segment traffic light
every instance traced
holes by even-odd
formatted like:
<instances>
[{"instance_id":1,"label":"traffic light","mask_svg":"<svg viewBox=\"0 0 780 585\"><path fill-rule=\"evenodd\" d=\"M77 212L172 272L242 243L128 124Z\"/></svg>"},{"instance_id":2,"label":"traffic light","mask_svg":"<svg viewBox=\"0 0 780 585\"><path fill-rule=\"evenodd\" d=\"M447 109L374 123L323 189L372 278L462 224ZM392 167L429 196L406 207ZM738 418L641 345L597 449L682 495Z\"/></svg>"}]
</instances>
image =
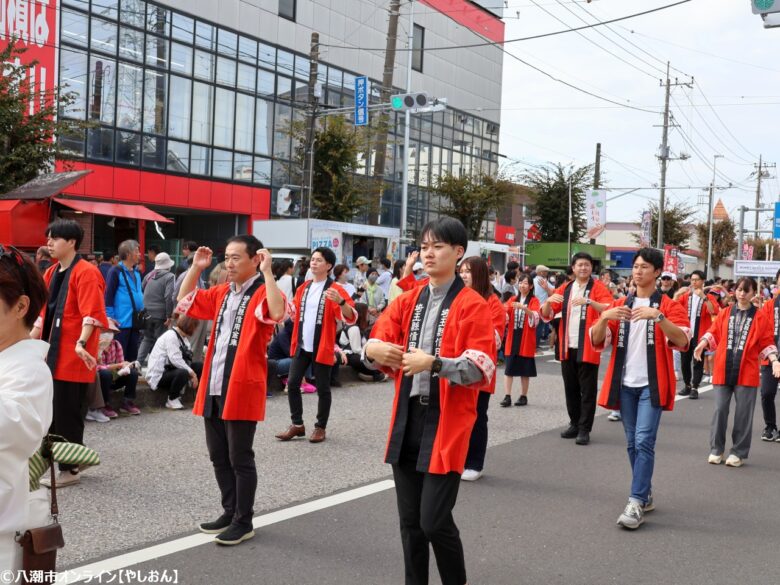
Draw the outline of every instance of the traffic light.
<instances>
[{"instance_id":1,"label":"traffic light","mask_svg":"<svg viewBox=\"0 0 780 585\"><path fill-rule=\"evenodd\" d=\"M423 92L413 92L415 93L399 94L391 96L391 107L394 111L403 112L410 110L415 110L419 108L423 108L429 106L429 97L427 93Z\"/></svg>"}]
</instances>

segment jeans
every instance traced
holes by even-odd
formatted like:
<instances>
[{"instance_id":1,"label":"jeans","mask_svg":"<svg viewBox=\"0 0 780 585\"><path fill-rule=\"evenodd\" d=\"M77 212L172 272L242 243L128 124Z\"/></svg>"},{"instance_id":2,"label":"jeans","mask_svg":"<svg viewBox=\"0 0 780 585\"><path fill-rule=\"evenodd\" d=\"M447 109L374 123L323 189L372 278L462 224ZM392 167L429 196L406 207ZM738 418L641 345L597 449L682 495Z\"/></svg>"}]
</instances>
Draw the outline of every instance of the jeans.
<instances>
[{"instance_id":1,"label":"jeans","mask_svg":"<svg viewBox=\"0 0 780 585\"><path fill-rule=\"evenodd\" d=\"M681 372L681 352L677 351L678 350L673 350L673 360L674 368L675 372Z\"/></svg>"},{"instance_id":2,"label":"jeans","mask_svg":"<svg viewBox=\"0 0 780 585\"><path fill-rule=\"evenodd\" d=\"M115 335L115 339L119 342L122 347L125 361L132 362L137 360L142 331L136 329L128 328L126 329L122 329Z\"/></svg>"},{"instance_id":3,"label":"jeans","mask_svg":"<svg viewBox=\"0 0 780 585\"><path fill-rule=\"evenodd\" d=\"M148 356L152 349L156 341L166 330L165 319L149 318L146 322L146 326L143 332L143 336L138 353L138 361L145 365L147 361Z\"/></svg>"},{"instance_id":4,"label":"jeans","mask_svg":"<svg viewBox=\"0 0 780 585\"><path fill-rule=\"evenodd\" d=\"M136 388L139 374L133 367L129 374L113 378L111 371L107 370L98 370L98 372L103 399L105 404L109 405L110 392L113 390L124 389L124 400L134 400L136 396Z\"/></svg>"},{"instance_id":5,"label":"jeans","mask_svg":"<svg viewBox=\"0 0 780 585\"><path fill-rule=\"evenodd\" d=\"M632 470L632 479L630 499L646 504L649 497L654 466L656 437L661 418L662 408L652 406L649 386L635 388L623 386L620 392L620 410L627 442L627 449L629 460Z\"/></svg>"},{"instance_id":6,"label":"jeans","mask_svg":"<svg viewBox=\"0 0 780 585\"><path fill-rule=\"evenodd\" d=\"M292 358L283 358L276 361L276 369L277 367L276 375L280 377L287 377L289 373L292 362Z\"/></svg>"},{"instance_id":7,"label":"jeans","mask_svg":"<svg viewBox=\"0 0 780 585\"><path fill-rule=\"evenodd\" d=\"M536 337L537 347L541 346L541 342L545 341L548 339L550 331L549 328L549 324L542 321L540 321L536 328Z\"/></svg>"}]
</instances>

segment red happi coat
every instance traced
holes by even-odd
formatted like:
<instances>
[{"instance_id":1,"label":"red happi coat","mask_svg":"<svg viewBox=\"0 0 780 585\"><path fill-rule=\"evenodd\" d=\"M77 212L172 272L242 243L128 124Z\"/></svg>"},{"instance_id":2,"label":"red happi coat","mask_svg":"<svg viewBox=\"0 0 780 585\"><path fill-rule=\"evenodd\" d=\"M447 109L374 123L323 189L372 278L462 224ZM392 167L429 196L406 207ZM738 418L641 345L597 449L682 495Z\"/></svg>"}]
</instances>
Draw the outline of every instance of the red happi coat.
<instances>
[{"instance_id":1,"label":"red happi coat","mask_svg":"<svg viewBox=\"0 0 780 585\"><path fill-rule=\"evenodd\" d=\"M700 325L697 333L694 318L690 319L690 327L692 334L697 338L691 340L692 347L696 346L703 336L710 328L713 322L713 318L706 307L701 308ZM678 301L683 307L688 316L690 298L692 293L689 291L679 297ZM715 309L715 316L719 315L721 308L718 295L706 294L706 296L712 303ZM702 303L706 302L702 299Z\"/></svg>"},{"instance_id":2,"label":"red happi coat","mask_svg":"<svg viewBox=\"0 0 780 585\"><path fill-rule=\"evenodd\" d=\"M85 260L81 260L72 265L67 289L63 315L58 347L51 346L49 351L57 351L57 357L53 378L56 380L81 383L95 382L95 370L90 370L75 352L76 344L81 335L83 324L91 324L96 327L87 341L86 351L97 359L98 353L99 327L104 327L108 324L105 308L105 282L97 267ZM59 268L59 263L55 263L45 271L44 280L48 289L55 273ZM41 328L47 308L45 304L40 315Z\"/></svg>"},{"instance_id":3,"label":"red happi coat","mask_svg":"<svg viewBox=\"0 0 780 585\"><path fill-rule=\"evenodd\" d=\"M323 320L319 347L314 348L315 362L332 367L335 359L335 346L338 322L343 321L348 325L352 325L357 322L357 315L354 302L342 286L333 281L329 288L337 291L340 295L353 310L352 319L345 319L338 303L329 300L325 301ZM308 280L296 290L293 305L293 326L290 355L295 357L298 347L300 322L299 318L302 310L306 309L302 305L303 295L313 281Z\"/></svg>"},{"instance_id":4,"label":"red happi coat","mask_svg":"<svg viewBox=\"0 0 780 585\"><path fill-rule=\"evenodd\" d=\"M520 346L519 351L516 355L529 358L534 358L536 351L536 329L539 319L540 303L538 298L533 295L528 302L528 309L523 313L524 323L524 330ZM504 346L504 354L507 356L513 355L512 350L514 340L515 320L515 310L512 305L518 301L518 296L513 296L508 300L503 309L508 320L508 326L505 345Z\"/></svg>"},{"instance_id":5,"label":"red happi coat","mask_svg":"<svg viewBox=\"0 0 780 585\"><path fill-rule=\"evenodd\" d=\"M778 345L778 338L774 335L777 325L775 315L775 306L777 305L779 314L780 312L780 293L770 300L764 302L764 303L760 310L765 315L768 325L773 333L775 345ZM769 361L766 359L761 359L761 366L769 365Z\"/></svg>"},{"instance_id":6,"label":"red happi coat","mask_svg":"<svg viewBox=\"0 0 780 585\"><path fill-rule=\"evenodd\" d=\"M483 379L469 386L451 385L447 379L441 378L439 384L439 418L431 423L435 432L429 461L425 462L428 473L445 474L452 471L463 473L472 429L475 421L478 391L490 385L495 373L494 357L497 353L493 328L484 326L491 321L490 310L486 301L472 289L465 287L454 298L442 333L440 356L444 358L455 358L465 355L483 371ZM412 315L418 299L425 287L417 287L395 298L373 326L371 338L407 347ZM399 403L408 404L408 396L401 398L403 371L383 368L386 373L395 377L395 395L387 448L388 453L393 439L393 432L399 412Z\"/></svg>"},{"instance_id":7,"label":"red happi coat","mask_svg":"<svg viewBox=\"0 0 780 585\"><path fill-rule=\"evenodd\" d=\"M684 352L689 347L676 347L667 339L660 325L655 324L655 353L659 400L662 410L672 411L675 403L676 381L674 374L674 363L672 350ZM622 372L615 372L616 353L614 343L617 338L620 321L608 321L608 329L604 343L593 348L600 353L610 345L614 345L598 399L599 406L617 411L620 407L619 398L617 402L610 402L610 390L612 385L613 377L617 375L622 376ZM678 302L672 300L666 294L661 294L661 301L659 309L669 321L682 329L686 334L689 340L691 335L687 313ZM625 305L626 298L620 298L613 303L615 307ZM587 336L590 340L590 329Z\"/></svg>"},{"instance_id":8,"label":"red happi coat","mask_svg":"<svg viewBox=\"0 0 780 585\"><path fill-rule=\"evenodd\" d=\"M737 381L737 386L758 387L759 383L759 360L776 350L773 329L764 311L758 309L750 329L740 363ZM728 322L736 304L721 310L714 322L702 337L708 341L710 351L715 351L712 381L713 385L726 385L727 359Z\"/></svg>"},{"instance_id":9,"label":"red happi coat","mask_svg":"<svg viewBox=\"0 0 780 585\"><path fill-rule=\"evenodd\" d=\"M222 419L231 420L264 421L266 401L267 371L266 348L274 330L275 322L269 318L266 297L266 288L263 283L253 294L248 303L241 329L235 358L231 372L224 372L229 378ZM217 322L222 305L230 289L230 282L204 289L196 289L180 301L176 311L196 319L211 320L213 324L193 411L195 415L203 416L206 402L209 394L209 384L214 351L217 335Z\"/></svg>"},{"instance_id":10,"label":"red happi coat","mask_svg":"<svg viewBox=\"0 0 780 585\"><path fill-rule=\"evenodd\" d=\"M496 295L491 293L487 301L491 316L496 339L496 352L490 356L494 363L497 361L497 355L506 327L507 319L504 307ZM490 385L486 388L480 390L486 392L493 394L495 390L497 376L493 376Z\"/></svg>"},{"instance_id":11,"label":"red happi coat","mask_svg":"<svg viewBox=\"0 0 780 585\"><path fill-rule=\"evenodd\" d=\"M585 306L586 314L583 356L583 363L600 364L600 353L595 350L587 333L599 318L599 314L591 306ZM568 344L570 313L561 317L558 338L560 360L568 360ZM602 304L611 305L614 300L607 287L599 280L594 280L589 296L592 300ZM565 284L554 290L552 294L558 294L565 297L566 289L573 285L573 281ZM562 311L563 303L551 303L552 315ZM541 316L547 322L551 321L552 317L548 318ZM577 322L574 326L578 326Z\"/></svg>"}]
</instances>

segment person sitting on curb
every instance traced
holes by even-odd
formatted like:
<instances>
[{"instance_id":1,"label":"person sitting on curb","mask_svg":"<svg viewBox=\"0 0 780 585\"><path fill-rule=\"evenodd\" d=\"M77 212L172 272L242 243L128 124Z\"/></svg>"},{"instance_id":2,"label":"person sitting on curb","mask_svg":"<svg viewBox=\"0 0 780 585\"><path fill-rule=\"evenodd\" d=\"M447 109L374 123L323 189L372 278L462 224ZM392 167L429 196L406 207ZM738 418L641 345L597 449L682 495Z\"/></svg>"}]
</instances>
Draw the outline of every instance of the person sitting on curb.
<instances>
[{"instance_id":1,"label":"person sitting on curb","mask_svg":"<svg viewBox=\"0 0 780 585\"><path fill-rule=\"evenodd\" d=\"M178 314L173 328L162 334L157 340L149 356L149 365L146 375L147 382L152 390L165 389L169 392L165 407L174 410L179 410L184 408L181 402L181 398L188 384L197 389L203 366L202 362L193 362L193 354L188 338L194 334L198 323L196 319Z\"/></svg>"},{"instance_id":2,"label":"person sitting on curb","mask_svg":"<svg viewBox=\"0 0 780 585\"><path fill-rule=\"evenodd\" d=\"M287 319L283 326L270 342L268 346L267 355L269 362L273 362L275 366L275 373L281 380L282 383L286 388L292 359L290 352L293 327L293 323L292 319ZM301 383L301 391L305 393L312 393L316 392L316 387L308 381L312 379L311 371L308 370L305 378Z\"/></svg>"},{"instance_id":3,"label":"person sitting on curb","mask_svg":"<svg viewBox=\"0 0 780 585\"><path fill-rule=\"evenodd\" d=\"M141 411L134 403L139 373L138 362L126 362L121 343L115 338L115 334L119 332L118 322L109 318L108 322L109 328L101 331L99 345L99 356L97 370L101 391L105 405L102 410L89 410L85 418L89 421L100 422L106 422L119 415L110 406L109 399L112 390L124 389L124 397L122 401L122 411L130 415L140 415Z\"/></svg>"},{"instance_id":4,"label":"person sitting on curb","mask_svg":"<svg viewBox=\"0 0 780 585\"><path fill-rule=\"evenodd\" d=\"M344 326L338 338L340 359L343 365L348 365L354 369L361 380L367 382L383 382L388 379L387 375L380 371L367 368L363 363L361 358L363 350L367 340L366 336L369 332L368 319L368 306L364 303L356 303L357 323Z\"/></svg>"}]
</instances>

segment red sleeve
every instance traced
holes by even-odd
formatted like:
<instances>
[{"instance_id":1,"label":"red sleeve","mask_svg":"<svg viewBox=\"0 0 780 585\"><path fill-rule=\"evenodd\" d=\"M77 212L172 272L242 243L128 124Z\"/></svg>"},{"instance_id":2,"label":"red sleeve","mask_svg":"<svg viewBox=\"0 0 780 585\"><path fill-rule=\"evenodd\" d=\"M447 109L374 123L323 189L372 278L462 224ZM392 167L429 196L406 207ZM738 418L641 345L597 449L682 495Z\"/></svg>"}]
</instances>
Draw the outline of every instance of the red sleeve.
<instances>
[{"instance_id":1,"label":"red sleeve","mask_svg":"<svg viewBox=\"0 0 780 585\"><path fill-rule=\"evenodd\" d=\"M499 336L503 336L504 330L506 326L507 318L507 313L501 303L495 295L491 295L490 299L488 303L490 307L493 321L494 327Z\"/></svg>"},{"instance_id":2,"label":"red sleeve","mask_svg":"<svg viewBox=\"0 0 780 585\"><path fill-rule=\"evenodd\" d=\"M103 325L107 325L107 320L104 297L105 295L105 283L100 272L93 267L80 273L78 283L77 305L83 320L90 319Z\"/></svg>"},{"instance_id":3,"label":"red sleeve","mask_svg":"<svg viewBox=\"0 0 780 585\"><path fill-rule=\"evenodd\" d=\"M714 315L716 315L720 313L721 309L720 299L718 296L712 295L710 293L709 297L712 302L713 306L715 307L715 311Z\"/></svg>"},{"instance_id":4,"label":"red sleeve","mask_svg":"<svg viewBox=\"0 0 780 585\"><path fill-rule=\"evenodd\" d=\"M427 284L429 280L426 278L418 281L415 277L413 273L412 273L399 280L396 284L402 291L407 292L419 286L423 286Z\"/></svg>"},{"instance_id":5,"label":"red sleeve","mask_svg":"<svg viewBox=\"0 0 780 585\"><path fill-rule=\"evenodd\" d=\"M692 335L692 331L690 327L690 322L686 311L680 303L667 298L669 302L665 303L664 316L672 323L680 328L685 332L688 339L688 344L684 347L679 347L669 344L674 349L683 352L687 351L689 346Z\"/></svg>"},{"instance_id":6,"label":"red sleeve","mask_svg":"<svg viewBox=\"0 0 780 585\"><path fill-rule=\"evenodd\" d=\"M481 297L467 300L461 313L461 318L456 325L457 336L455 345L456 349L456 357L465 356L471 361L482 371L484 379L463 387L478 390L485 388L485 384L490 384L495 374L496 367L495 362L497 352L494 332L484 325L490 318L490 309Z\"/></svg>"},{"instance_id":7,"label":"red sleeve","mask_svg":"<svg viewBox=\"0 0 780 585\"><path fill-rule=\"evenodd\" d=\"M615 300L609 290L600 280L596 280L589 298L599 303L608 305L608 309L615 301Z\"/></svg>"},{"instance_id":8,"label":"red sleeve","mask_svg":"<svg viewBox=\"0 0 780 585\"><path fill-rule=\"evenodd\" d=\"M721 332L724 327L724 321L727 321L729 313L729 311L721 311L717 316L709 329L706 333L706 335L711 335L717 347L722 337Z\"/></svg>"},{"instance_id":9,"label":"red sleeve","mask_svg":"<svg viewBox=\"0 0 780 585\"><path fill-rule=\"evenodd\" d=\"M552 310L553 314L560 312L562 310L563 304L562 302L549 302L549 305ZM550 296L555 295L559 295L564 296L566 287L568 283L556 288Z\"/></svg>"},{"instance_id":10,"label":"red sleeve","mask_svg":"<svg viewBox=\"0 0 780 585\"><path fill-rule=\"evenodd\" d=\"M334 284L338 293L353 310L351 319L345 318L341 310L341 306L336 306L336 318L342 321L348 325L352 325L356 323L358 317L354 301L343 287L337 284Z\"/></svg>"},{"instance_id":11,"label":"red sleeve","mask_svg":"<svg viewBox=\"0 0 780 585\"><path fill-rule=\"evenodd\" d=\"M404 346L405 342L404 333L404 310L408 304L416 299L416 295L404 294L400 296L385 309L373 326L371 333L370 338L399 345Z\"/></svg>"},{"instance_id":12,"label":"red sleeve","mask_svg":"<svg viewBox=\"0 0 780 585\"><path fill-rule=\"evenodd\" d=\"M218 310L216 306L216 300L220 292L224 290L223 284L207 289L195 289L180 301L177 310L192 318L203 320L213 320L216 316Z\"/></svg>"}]
</instances>

